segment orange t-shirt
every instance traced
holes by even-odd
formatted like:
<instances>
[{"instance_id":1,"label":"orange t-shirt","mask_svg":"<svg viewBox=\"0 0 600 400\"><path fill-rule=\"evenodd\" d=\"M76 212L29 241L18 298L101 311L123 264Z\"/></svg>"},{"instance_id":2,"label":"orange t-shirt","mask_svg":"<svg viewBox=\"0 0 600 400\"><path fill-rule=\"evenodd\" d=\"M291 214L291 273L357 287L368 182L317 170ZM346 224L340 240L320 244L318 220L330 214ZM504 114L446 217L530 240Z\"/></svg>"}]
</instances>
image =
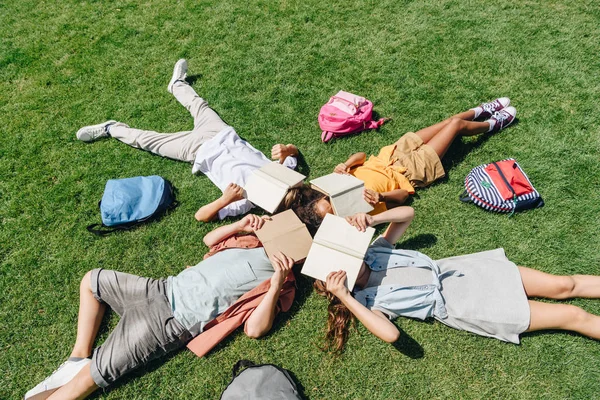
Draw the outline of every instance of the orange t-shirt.
<instances>
[{"instance_id":1,"label":"orange t-shirt","mask_svg":"<svg viewBox=\"0 0 600 400\"><path fill-rule=\"evenodd\" d=\"M367 161L362 165L350 170L350 174L361 180L365 183L365 188L378 192L386 192L398 189L406 189L410 194L414 194L415 190L408 180L404 175L406 168L398 165L393 165L397 159L393 155L396 145L390 145L382 148L377 156L371 155ZM387 210L385 202L379 202L369 214L373 215L380 213Z\"/></svg>"}]
</instances>

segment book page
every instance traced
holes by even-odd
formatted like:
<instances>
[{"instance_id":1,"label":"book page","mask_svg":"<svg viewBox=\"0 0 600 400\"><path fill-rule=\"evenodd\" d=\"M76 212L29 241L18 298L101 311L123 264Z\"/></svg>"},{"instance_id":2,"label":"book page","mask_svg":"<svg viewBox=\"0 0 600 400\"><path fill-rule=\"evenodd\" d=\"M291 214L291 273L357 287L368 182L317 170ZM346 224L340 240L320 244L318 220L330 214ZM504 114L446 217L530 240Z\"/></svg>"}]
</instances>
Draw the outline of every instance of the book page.
<instances>
[{"instance_id":1,"label":"book page","mask_svg":"<svg viewBox=\"0 0 600 400\"><path fill-rule=\"evenodd\" d=\"M375 228L369 227L363 233L350 224L343 218L331 214L327 214L317 232L314 238L314 242L336 250L362 259L367 250L371 240L375 232Z\"/></svg>"},{"instance_id":2,"label":"book page","mask_svg":"<svg viewBox=\"0 0 600 400\"><path fill-rule=\"evenodd\" d=\"M330 196L334 196L357 187L364 187L364 183L357 178L351 175L333 173L320 177L310 181L311 185L313 185Z\"/></svg>"},{"instance_id":3,"label":"book page","mask_svg":"<svg viewBox=\"0 0 600 400\"><path fill-rule=\"evenodd\" d=\"M363 186L361 186L351 190L335 196L330 196L330 201L335 214L341 217L351 216L357 213L367 213L373 210L372 206L363 199Z\"/></svg>"},{"instance_id":4,"label":"book page","mask_svg":"<svg viewBox=\"0 0 600 400\"><path fill-rule=\"evenodd\" d=\"M246 198L254 204L260 207L269 213L273 213L282 201L287 192L288 187L283 185L279 182L257 170L253 172L245 187L246 194Z\"/></svg>"},{"instance_id":5,"label":"book page","mask_svg":"<svg viewBox=\"0 0 600 400\"><path fill-rule=\"evenodd\" d=\"M281 183L281 184L287 188L293 187L304 180L306 177L299 173L276 162L271 162L260 168L260 171L270 176Z\"/></svg>"},{"instance_id":6,"label":"book page","mask_svg":"<svg viewBox=\"0 0 600 400\"><path fill-rule=\"evenodd\" d=\"M268 256L271 256L277 252L281 252L291 258L296 262L304 260L308 254L312 244L312 238L306 226L302 225L275 237L267 241L261 241Z\"/></svg>"},{"instance_id":7,"label":"book page","mask_svg":"<svg viewBox=\"0 0 600 400\"><path fill-rule=\"evenodd\" d=\"M358 258L321 245L317 243L313 242L306 260L302 269L301 273L319 280L325 281L328 274L335 271L344 270L347 276L346 285L349 290L353 289L361 267L363 262L363 258Z\"/></svg>"}]
</instances>

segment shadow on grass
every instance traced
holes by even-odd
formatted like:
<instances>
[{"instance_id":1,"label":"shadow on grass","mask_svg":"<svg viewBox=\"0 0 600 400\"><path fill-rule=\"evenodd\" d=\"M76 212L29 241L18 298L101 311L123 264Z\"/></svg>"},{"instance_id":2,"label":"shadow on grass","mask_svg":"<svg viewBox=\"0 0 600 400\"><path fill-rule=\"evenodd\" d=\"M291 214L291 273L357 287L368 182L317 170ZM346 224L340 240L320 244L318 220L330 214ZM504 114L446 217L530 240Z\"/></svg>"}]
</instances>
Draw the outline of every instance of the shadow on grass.
<instances>
[{"instance_id":1,"label":"shadow on grass","mask_svg":"<svg viewBox=\"0 0 600 400\"><path fill-rule=\"evenodd\" d=\"M398 328L400 332L400 338L395 342L392 345L396 350L408 357L412 359L418 359L423 358L425 353L423 347L403 330L400 328Z\"/></svg>"},{"instance_id":2,"label":"shadow on grass","mask_svg":"<svg viewBox=\"0 0 600 400\"><path fill-rule=\"evenodd\" d=\"M417 250L434 246L437 242L437 237L432 234L419 234L396 245L397 248L412 250Z\"/></svg>"}]
</instances>

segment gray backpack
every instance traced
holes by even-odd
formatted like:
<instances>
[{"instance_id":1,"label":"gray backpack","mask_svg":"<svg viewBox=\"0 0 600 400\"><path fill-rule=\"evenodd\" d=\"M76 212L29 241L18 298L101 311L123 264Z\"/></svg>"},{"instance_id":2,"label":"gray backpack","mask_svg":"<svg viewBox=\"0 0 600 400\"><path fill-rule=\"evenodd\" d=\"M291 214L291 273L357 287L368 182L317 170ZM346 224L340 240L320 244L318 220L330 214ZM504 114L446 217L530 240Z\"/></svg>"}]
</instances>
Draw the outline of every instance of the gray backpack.
<instances>
[{"instance_id":1,"label":"gray backpack","mask_svg":"<svg viewBox=\"0 0 600 400\"><path fill-rule=\"evenodd\" d=\"M247 400L251 399L262 400L302 400L296 384L292 378L291 373L287 370L272 364L256 364L251 361L245 360L240 360L234 365L232 373L232 380L228 385L221 395L221 400ZM239 372L241 367L246 367L243 371Z\"/></svg>"}]
</instances>

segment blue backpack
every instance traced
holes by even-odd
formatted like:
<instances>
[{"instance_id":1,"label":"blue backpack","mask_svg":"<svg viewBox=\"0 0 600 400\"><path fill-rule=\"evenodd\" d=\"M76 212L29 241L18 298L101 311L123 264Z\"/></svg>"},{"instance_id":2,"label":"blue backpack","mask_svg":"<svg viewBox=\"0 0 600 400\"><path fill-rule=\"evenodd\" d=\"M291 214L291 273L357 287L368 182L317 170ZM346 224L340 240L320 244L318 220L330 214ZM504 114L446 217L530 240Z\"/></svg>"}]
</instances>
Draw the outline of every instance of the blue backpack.
<instances>
[{"instance_id":1,"label":"blue backpack","mask_svg":"<svg viewBox=\"0 0 600 400\"><path fill-rule=\"evenodd\" d=\"M128 230L140 224L161 217L166 211L176 207L175 194L174 188L170 182L159 176L139 177L108 180L102 198L99 204L101 214L102 224L91 224L86 228L90 232L99 235L103 235L119 230ZM97 227L110 229L95 229Z\"/></svg>"}]
</instances>

